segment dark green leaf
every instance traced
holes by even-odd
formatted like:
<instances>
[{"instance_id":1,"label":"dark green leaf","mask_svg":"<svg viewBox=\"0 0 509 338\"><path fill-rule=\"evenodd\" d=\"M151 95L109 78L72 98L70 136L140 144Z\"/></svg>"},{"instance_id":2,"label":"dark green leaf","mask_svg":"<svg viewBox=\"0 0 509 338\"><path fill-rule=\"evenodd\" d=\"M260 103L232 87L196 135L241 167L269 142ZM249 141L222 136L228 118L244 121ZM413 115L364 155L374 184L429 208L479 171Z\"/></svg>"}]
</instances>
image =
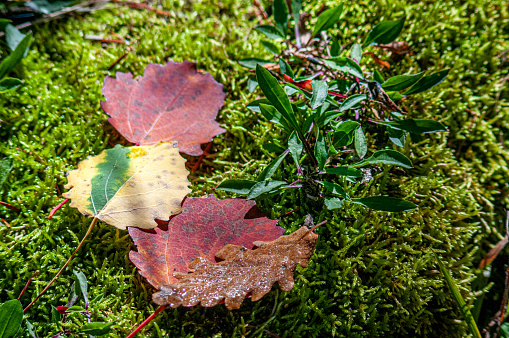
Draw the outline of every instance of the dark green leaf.
<instances>
[{"instance_id":1,"label":"dark green leaf","mask_svg":"<svg viewBox=\"0 0 509 338\"><path fill-rule=\"evenodd\" d=\"M18 87L22 84L22 81L20 79L8 77L5 77L0 80L0 93L10 91L8 90L12 90Z\"/></svg>"},{"instance_id":2,"label":"dark green leaf","mask_svg":"<svg viewBox=\"0 0 509 338\"><path fill-rule=\"evenodd\" d=\"M249 199L253 199L263 194L272 192L276 190L280 187L287 184L285 181L262 181L264 182L259 182L254 185L250 190L246 198L249 200Z\"/></svg>"},{"instance_id":3,"label":"dark green leaf","mask_svg":"<svg viewBox=\"0 0 509 338\"><path fill-rule=\"evenodd\" d=\"M339 43L337 39L333 39L332 42L331 49L330 53L332 57L336 57L340 55L341 51L341 48Z\"/></svg>"},{"instance_id":4,"label":"dark green leaf","mask_svg":"<svg viewBox=\"0 0 509 338\"><path fill-rule=\"evenodd\" d=\"M17 64L21 61L25 54L28 49L31 42L32 34L28 33L23 40L19 43L14 51L0 63L0 79L12 71Z\"/></svg>"},{"instance_id":5,"label":"dark green leaf","mask_svg":"<svg viewBox=\"0 0 509 338\"><path fill-rule=\"evenodd\" d=\"M277 111L275 107L261 103L259 105L262 115L270 121L274 123L286 131L290 133L291 129L286 119Z\"/></svg>"},{"instance_id":6,"label":"dark green leaf","mask_svg":"<svg viewBox=\"0 0 509 338\"><path fill-rule=\"evenodd\" d=\"M349 199L349 197L342 187L335 183L329 182L327 182L323 181L325 182L320 182L325 188L326 190L335 195L336 195Z\"/></svg>"},{"instance_id":7,"label":"dark green leaf","mask_svg":"<svg viewBox=\"0 0 509 338\"><path fill-rule=\"evenodd\" d=\"M232 180L227 180L222 182L216 189L230 192L235 193L242 195L247 195L252 187L257 183L257 182L253 180L239 179L230 179Z\"/></svg>"},{"instance_id":8,"label":"dark green leaf","mask_svg":"<svg viewBox=\"0 0 509 338\"><path fill-rule=\"evenodd\" d=\"M270 163L260 174L257 178L257 181L260 182L268 180L272 177L281 164L284 159L289 152L288 150L284 152L283 152L278 158Z\"/></svg>"},{"instance_id":9,"label":"dark green leaf","mask_svg":"<svg viewBox=\"0 0 509 338\"><path fill-rule=\"evenodd\" d=\"M361 126L358 126L360 127L356 129L355 134L354 141L355 149L359 157L362 158L366 155L368 149L365 135Z\"/></svg>"},{"instance_id":10,"label":"dark green leaf","mask_svg":"<svg viewBox=\"0 0 509 338\"><path fill-rule=\"evenodd\" d=\"M344 166L340 167L338 167L326 168L325 173L327 174L331 174L344 176L351 177L359 177L363 176L361 171L357 169Z\"/></svg>"},{"instance_id":11,"label":"dark green leaf","mask_svg":"<svg viewBox=\"0 0 509 338\"><path fill-rule=\"evenodd\" d=\"M400 19L395 21L389 21L383 22L375 26L370 32L366 40L363 44L363 48L364 47L374 44L387 44L394 41L398 37L402 30L405 22L405 16Z\"/></svg>"},{"instance_id":12,"label":"dark green leaf","mask_svg":"<svg viewBox=\"0 0 509 338\"><path fill-rule=\"evenodd\" d=\"M330 210L341 208L343 205L343 200L342 200L338 198L325 198L324 203L327 209Z\"/></svg>"},{"instance_id":13,"label":"dark green leaf","mask_svg":"<svg viewBox=\"0 0 509 338\"><path fill-rule=\"evenodd\" d=\"M321 31L326 30L334 26L338 21L343 9L343 4L335 8L329 9L325 11L320 14L314 27L312 37L315 37L317 33Z\"/></svg>"},{"instance_id":14,"label":"dark green leaf","mask_svg":"<svg viewBox=\"0 0 509 338\"><path fill-rule=\"evenodd\" d=\"M366 207L376 210L394 212L409 211L415 209L416 205L408 201L396 198L381 196L371 196L373 197L361 198L354 198L351 200L353 203L360 204Z\"/></svg>"},{"instance_id":15,"label":"dark green leaf","mask_svg":"<svg viewBox=\"0 0 509 338\"><path fill-rule=\"evenodd\" d=\"M318 161L319 169L320 171L323 170L326 161L328 156L327 155L327 149L323 135L319 133L315 144L314 153L315 156Z\"/></svg>"},{"instance_id":16,"label":"dark green leaf","mask_svg":"<svg viewBox=\"0 0 509 338\"><path fill-rule=\"evenodd\" d=\"M0 31L4 31L7 25L9 25L11 22L11 20L2 18L0 18Z\"/></svg>"},{"instance_id":17,"label":"dark green leaf","mask_svg":"<svg viewBox=\"0 0 509 338\"><path fill-rule=\"evenodd\" d=\"M295 26L299 24L300 16L300 12L302 8L302 0L293 0L291 1L292 15L293 17L295 22Z\"/></svg>"},{"instance_id":18,"label":"dark green leaf","mask_svg":"<svg viewBox=\"0 0 509 338\"><path fill-rule=\"evenodd\" d=\"M309 116L308 116L305 121L302 128L302 133L307 133L309 131L314 120L314 114Z\"/></svg>"},{"instance_id":19,"label":"dark green leaf","mask_svg":"<svg viewBox=\"0 0 509 338\"><path fill-rule=\"evenodd\" d=\"M358 122L348 120L343 122L336 127L333 138L333 146L336 148L343 147L349 145L353 140L354 131L358 128L359 124Z\"/></svg>"},{"instance_id":20,"label":"dark green leaf","mask_svg":"<svg viewBox=\"0 0 509 338\"><path fill-rule=\"evenodd\" d=\"M288 26L288 15L289 11L287 5L286 0L274 0L273 6L274 8L274 18L276 25L276 27L284 34L282 35L286 35L287 30Z\"/></svg>"},{"instance_id":21,"label":"dark green leaf","mask_svg":"<svg viewBox=\"0 0 509 338\"><path fill-rule=\"evenodd\" d=\"M364 94L354 94L345 99L339 109L342 112L352 108L362 101L367 99L367 96Z\"/></svg>"},{"instance_id":22,"label":"dark green leaf","mask_svg":"<svg viewBox=\"0 0 509 338\"><path fill-rule=\"evenodd\" d=\"M250 110L256 112L261 113L261 110L259 106L260 103L266 104L270 104L270 103L267 99L263 98L262 99L258 99L254 100L249 103L248 103L246 107ZM256 77L255 80L253 81L256 81Z\"/></svg>"},{"instance_id":23,"label":"dark green leaf","mask_svg":"<svg viewBox=\"0 0 509 338\"><path fill-rule=\"evenodd\" d=\"M262 147L269 152L280 153L284 152L286 149L282 147L279 144L275 143L269 142L265 144L264 143Z\"/></svg>"},{"instance_id":24,"label":"dark green leaf","mask_svg":"<svg viewBox=\"0 0 509 338\"><path fill-rule=\"evenodd\" d=\"M5 27L5 31L6 41L8 46L11 51L14 51L18 45L23 39L25 36L25 34L21 33L16 27L10 24L9 24Z\"/></svg>"},{"instance_id":25,"label":"dark green leaf","mask_svg":"<svg viewBox=\"0 0 509 338\"><path fill-rule=\"evenodd\" d=\"M358 64L353 60L349 58L345 57L336 57L328 59L323 59L324 63L332 69L341 71L350 74L359 78L363 80L363 75L362 70Z\"/></svg>"},{"instance_id":26,"label":"dark green leaf","mask_svg":"<svg viewBox=\"0 0 509 338\"><path fill-rule=\"evenodd\" d=\"M73 270L73 272L76 277L77 281L79 285L79 289L83 298L84 299L86 308L88 309L89 303L87 293L87 280L85 274L79 271Z\"/></svg>"},{"instance_id":27,"label":"dark green leaf","mask_svg":"<svg viewBox=\"0 0 509 338\"><path fill-rule=\"evenodd\" d=\"M411 75L400 75L392 77L386 80L381 86L386 91L399 91L408 88L413 85L421 79L424 73L424 72Z\"/></svg>"},{"instance_id":28,"label":"dark green leaf","mask_svg":"<svg viewBox=\"0 0 509 338\"><path fill-rule=\"evenodd\" d=\"M259 65L257 65L256 75L260 87L267 98L273 105L289 123L295 130L299 130L291 104L286 94L283 89L269 71L265 69Z\"/></svg>"},{"instance_id":29,"label":"dark green leaf","mask_svg":"<svg viewBox=\"0 0 509 338\"><path fill-rule=\"evenodd\" d=\"M393 143L400 147L404 147L406 135L404 131L387 126L387 132L390 139Z\"/></svg>"},{"instance_id":30,"label":"dark green leaf","mask_svg":"<svg viewBox=\"0 0 509 338\"><path fill-rule=\"evenodd\" d=\"M404 98L404 96L398 92L396 91L387 91L386 93L392 101L397 101Z\"/></svg>"},{"instance_id":31,"label":"dark green leaf","mask_svg":"<svg viewBox=\"0 0 509 338\"><path fill-rule=\"evenodd\" d=\"M87 323L81 327L80 332L83 333L91 335L99 336L103 335L108 334L111 328L111 326L115 323L93 322L91 323Z\"/></svg>"},{"instance_id":32,"label":"dark green leaf","mask_svg":"<svg viewBox=\"0 0 509 338\"><path fill-rule=\"evenodd\" d=\"M311 104L311 109L315 110L316 109L322 105L325 101L327 97L328 93L328 86L326 82L321 80L313 80L312 83L312 89L313 91L310 104Z\"/></svg>"},{"instance_id":33,"label":"dark green leaf","mask_svg":"<svg viewBox=\"0 0 509 338\"><path fill-rule=\"evenodd\" d=\"M380 84L384 83L385 81L385 80L382 74L376 69L375 68L373 79Z\"/></svg>"},{"instance_id":34,"label":"dark green leaf","mask_svg":"<svg viewBox=\"0 0 509 338\"><path fill-rule=\"evenodd\" d=\"M410 95L420 93L437 85L448 75L450 69L449 69L434 73L428 76L425 76L412 86L408 91L403 94Z\"/></svg>"},{"instance_id":35,"label":"dark green leaf","mask_svg":"<svg viewBox=\"0 0 509 338\"><path fill-rule=\"evenodd\" d=\"M43 14L48 14L59 11L72 4L73 1L59 1L37 0L32 0L28 2L27 1L26 6L31 8L38 12L42 13Z\"/></svg>"},{"instance_id":36,"label":"dark green leaf","mask_svg":"<svg viewBox=\"0 0 509 338\"><path fill-rule=\"evenodd\" d=\"M281 74L284 74L292 78L292 79L294 78L294 74L292 69L288 63L283 59L279 59L279 62Z\"/></svg>"},{"instance_id":37,"label":"dark green leaf","mask_svg":"<svg viewBox=\"0 0 509 338\"><path fill-rule=\"evenodd\" d=\"M285 92L288 96L292 96L298 93L301 93L302 91L291 84L286 84L284 88Z\"/></svg>"},{"instance_id":38,"label":"dark green leaf","mask_svg":"<svg viewBox=\"0 0 509 338\"><path fill-rule=\"evenodd\" d=\"M263 65L273 63L272 61L265 60L257 58L246 58L244 59L236 61L242 66L251 69L256 69L256 68L258 64Z\"/></svg>"},{"instance_id":39,"label":"dark green leaf","mask_svg":"<svg viewBox=\"0 0 509 338\"><path fill-rule=\"evenodd\" d=\"M267 51L275 55L279 55L281 52L279 48L274 44L268 41L261 41L262 44Z\"/></svg>"},{"instance_id":40,"label":"dark green leaf","mask_svg":"<svg viewBox=\"0 0 509 338\"><path fill-rule=\"evenodd\" d=\"M247 86L248 84L248 89L250 93L254 92L254 91L258 85L258 81L257 83L256 78L249 78L248 81Z\"/></svg>"},{"instance_id":41,"label":"dark green leaf","mask_svg":"<svg viewBox=\"0 0 509 338\"><path fill-rule=\"evenodd\" d=\"M481 335L473 317L467 305L458 289L446 268L439 258L437 254L434 252L437 261L440 269L453 296L471 332L473 336L477 338L481 338Z\"/></svg>"},{"instance_id":42,"label":"dark green leaf","mask_svg":"<svg viewBox=\"0 0 509 338\"><path fill-rule=\"evenodd\" d=\"M303 144L296 133L292 132L288 141L288 145L290 153L296 164L297 165L299 165L301 156L303 149Z\"/></svg>"},{"instance_id":43,"label":"dark green leaf","mask_svg":"<svg viewBox=\"0 0 509 338\"><path fill-rule=\"evenodd\" d=\"M394 150L381 150L375 152L372 156L350 166L355 167L360 167L365 165L374 164L384 164L395 165L400 166L404 168L412 168L412 164L410 160L406 156L399 152Z\"/></svg>"},{"instance_id":44,"label":"dark green leaf","mask_svg":"<svg viewBox=\"0 0 509 338\"><path fill-rule=\"evenodd\" d=\"M352 59L358 63L360 63L362 56L362 49L359 43L354 43L350 51L350 53L351 59Z\"/></svg>"},{"instance_id":45,"label":"dark green leaf","mask_svg":"<svg viewBox=\"0 0 509 338\"><path fill-rule=\"evenodd\" d=\"M0 186L4 183L9 173L12 169L13 167L11 158L5 157L0 162Z\"/></svg>"},{"instance_id":46,"label":"dark green leaf","mask_svg":"<svg viewBox=\"0 0 509 338\"><path fill-rule=\"evenodd\" d=\"M270 25L260 25L256 27L253 29L264 34L267 38L272 39L283 39L284 37L282 33L274 26Z\"/></svg>"},{"instance_id":47,"label":"dark green leaf","mask_svg":"<svg viewBox=\"0 0 509 338\"><path fill-rule=\"evenodd\" d=\"M0 307L0 338L9 338L14 337L20 328L23 317L23 311L22 306L19 300L15 299L4 302Z\"/></svg>"},{"instance_id":48,"label":"dark green leaf","mask_svg":"<svg viewBox=\"0 0 509 338\"><path fill-rule=\"evenodd\" d=\"M58 311L55 306L51 305L51 322L56 324L61 321L61 315Z\"/></svg>"},{"instance_id":49,"label":"dark green leaf","mask_svg":"<svg viewBox=\"0 0 509 338\"><path fill-rule=\"evenodd\" d=\"M392 128L409 132L421 134L422 133L433 133L447 131L444 125L437 121L426 119L407 119L405 120L392 121L384 122L377 122L377 123L391 126Z\"/></svg>"},{"instance_id":50,"label":"dark green leaf","mask_svg":"<svg viewBox=\"0 0 509 338\"><path fill-rule=\"evenodd\" d=\"M28 333L29 333L32 338L38 338L36 332L35 328L34 327L32 323L27 320L25 320L27 328Z\"/></svg>"},{"instance_id":51,"label":"dark green leaf","mask_svg":"<svg viewBox=\"0 0 509 338\"><path fill-rule=\"evenodd\" d=\"M86 311L86 309L80 306L72 306L68 308L64 311L69 313L72 312L82 312Z\"/></svg>"}]
</instances>

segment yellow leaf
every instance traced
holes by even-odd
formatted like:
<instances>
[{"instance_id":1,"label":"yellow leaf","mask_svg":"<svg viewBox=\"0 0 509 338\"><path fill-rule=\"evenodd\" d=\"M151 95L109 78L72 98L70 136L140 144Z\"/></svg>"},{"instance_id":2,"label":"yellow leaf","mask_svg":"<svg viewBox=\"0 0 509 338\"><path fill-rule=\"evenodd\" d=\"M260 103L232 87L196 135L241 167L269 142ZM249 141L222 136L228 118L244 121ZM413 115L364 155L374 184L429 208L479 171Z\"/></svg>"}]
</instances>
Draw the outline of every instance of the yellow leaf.
<instances>
[{"instance_id":1,"label":"yellow leaf","mask_svg":"<svg viewBox=\"0 0 509 338\"><path fill-rule=\"evenodd\" d=\"M176 143L161 143L150 146L124 147L118 145L114 148L106 150L94 157L90 157L79 163L78 169L68 173L68 184L64 187L70 190L62 196L72 200L70 206L75 207L85 215L95 217L120 229L130 226L148 229L158 226L154 219L168 220L170 216L181 213L181 203L184 197L191 191L188 187L190 183L187 179L188 172L185 166L186 160L180 156Z\"/></svg>"}]
</instances>

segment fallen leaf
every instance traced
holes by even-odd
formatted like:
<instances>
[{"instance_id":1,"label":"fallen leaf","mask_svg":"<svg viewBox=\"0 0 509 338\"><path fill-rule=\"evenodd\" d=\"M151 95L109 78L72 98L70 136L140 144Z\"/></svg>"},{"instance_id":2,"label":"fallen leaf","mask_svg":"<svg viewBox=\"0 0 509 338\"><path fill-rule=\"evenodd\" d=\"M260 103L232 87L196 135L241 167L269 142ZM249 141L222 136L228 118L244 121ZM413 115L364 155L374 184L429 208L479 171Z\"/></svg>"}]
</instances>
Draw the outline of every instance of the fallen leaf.
<instances>
[{"instance_id":1,"label":"fallen leaf","mask_svg":"<svg viewBox=\"0 0 509 338\"><path fill-rule=\"evenodd\" d=\"M158 226L154 219L168 220L171 215L178 214L181 210L181 203L183 199L190 191L187 178L188 172L185 167L185 160L180 155L176 143L160 143L151 146L123 147L119 145L111 149L107 149L97 156L91 157L79 163L78 169L68 172L68 184L64 187L70 190L62 196L72 200L70 207L76 207L84 215L95 217L120 229L125 229L128 225L143 228L152 228Z\"/></svg>"},{"instance_id":2,"label":"fallen leaf","mask_svg":"<svg viewBox=\"0 0 509 338\"><path fill-rule=\"evenodd\" d=\"M134 80L131 73L117 73L117 79L106 76L102 91L107 101L101 101L101 108L110 116L108 120L128 141L141 145L149 145L161 142L178 141L180 151L189 155L198 156L202 154L200 144L210 142L214 136L225 132L215 120L219 109L223 106L225 95L222 90L222 85L214 80L210 74L201 74L196 71L196 64L185 61L180 64L170 61L165 65L150 64L146 67L144 75L138 81Z\"/></svg>"},{"instance_id":3,"label":"fallen leaf","mask_svg":"<svg viewBox=\"0 0 509 338\"><path fill-rule=\"evenodd\" d=\"M265 217L255 218L257 208L255 202L242 199L229 199L219 200L214 195L201 198L187 198L184 203L182 213L172 218L169 223L167 229L159 227L149 231L144 231L130 227L129 233L139 251L131 251L129 257L138 269L141 275L146 278L148 282L156 288L173 283L178 280L172 276L174 272L186 272L191 271L187 266L197 257L201 257L210 261L215 262L215 253L227 243L253 248L253 241L260 240L270 241L277 238L284 233L284 229L276 225L277 220L272 220Z\"/></svg>"},{"instance_id":4,"label":"fallen leaf","mask_svg":"<svg viewBox=\"0 0 509 338\"><path fill-rule=\"evenodd\" d=\"M179 282L160 287L158 292L153 295L153 301L159 306L168 305L175 308L181 306L193 306L200 304L205 307L215 306L224 300L226 306L229 310L238 309L246 297L250 295L252 301L257 301L270 291L274 283L277 281L282 291L288 292L293 288L294 284L293 274L297 264L306 267L315 248L318 236L309 229L305 225L291 235L282 236L271 242L253 242L257 249L249 250L242 246L229 244L216 253L216 257L222 261L214 264L200 256L188 266L195 272L189 273L174 273Z\"/></svg>"}]
</instances>

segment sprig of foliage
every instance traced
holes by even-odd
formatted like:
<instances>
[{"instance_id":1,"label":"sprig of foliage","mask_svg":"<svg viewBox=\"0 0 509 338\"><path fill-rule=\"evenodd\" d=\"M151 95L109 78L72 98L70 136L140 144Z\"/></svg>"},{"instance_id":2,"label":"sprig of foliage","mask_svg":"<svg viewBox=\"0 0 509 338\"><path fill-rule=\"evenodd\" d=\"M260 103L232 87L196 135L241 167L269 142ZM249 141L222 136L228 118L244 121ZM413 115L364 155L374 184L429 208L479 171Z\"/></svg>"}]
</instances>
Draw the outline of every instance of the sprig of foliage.
<instances>
[{"instance_id":1,"label":"sprig of foliage","mask_svg":"<svg viewBox=\"0 0 509 338\"><path fill-rule=\"evenodd\" d=\"M23 34L16 28L10 24L10 20L6 19L0 19L0 31L6 31L6 41L9 48L12 52L0 62L0 93L12 90L18 87L23 83L19 78L13 78L8 76L27 54L32 38L32 33Z\"/></svg>"},{"instance_id":2,"label":"sprig of foliage","mask_svg":"<svg viewBox=\"0 0 509 338\"><path fill-rule=\"evenodd\" d=\"M361 67L362 49L374 45L392 43L403 29L405 18L380 23L371 30L362 45L354 43L349 51L343 48L326 33L337 23L341 15L342 6L326 10L318 17L309 39L302 42L296 21L293 35L288 28L288 9L285 1L275 0L274 5L274 15L275 25L260 25L254 28L271 40L283 40L285 49L278 53L280 47L269 41L263 41L264 47L278 59L278 66L274 67L274 61L251 58L240 60L240 64L248 68L256 69L256 77L251 79L250 89L254 90L258 84L266 98L250 103L247 108L260 113L279 128L287 140L286 147L269 145L264 148L281 154L265 168L256 180L226 180L216 188L247 196L248 199L268 197L290 188L302 188L312 200L323 200L328 210L343 206L344 202L357 203L376 210L391 211L406 211L416 208L413 203L388 196L373 196L365 198L351 198L344 189L347 182L355 183L363 174L358 168L369 166L390 165L409 169L413 167L409 158L399 151L388 148L374 151L371 156L365 158L372 148L379 148L384 142L378 137L373 144L368 144L367 130L373 135L381 129L385 129L388 139L398 147L404 147L409 135L414 139L419 139L421 134L446 131L445 127L435 120L409 119L395 102L408 95L420 93L440 83L450 71L446 70L426 76L422 73L394 76L385 80L376 67L371 72ZM299 182L289 183L283 179L271 179L289 152L300 177ZM291 7L300 8L296 0ZM270 70L280 70L280 76Z\"/></svg>"}]
</instances>

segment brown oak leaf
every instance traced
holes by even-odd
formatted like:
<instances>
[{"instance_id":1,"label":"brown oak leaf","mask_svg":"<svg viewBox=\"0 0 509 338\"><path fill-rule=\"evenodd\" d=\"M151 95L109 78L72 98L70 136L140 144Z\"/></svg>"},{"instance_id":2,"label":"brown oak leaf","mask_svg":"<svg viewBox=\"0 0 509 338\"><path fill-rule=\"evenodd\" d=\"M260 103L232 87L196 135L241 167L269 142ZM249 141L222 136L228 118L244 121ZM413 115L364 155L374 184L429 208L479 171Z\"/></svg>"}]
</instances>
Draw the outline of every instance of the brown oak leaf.
<instances>
[{"instance_id":1,"label":"brown oak leaf","mask_svg":"<svg viewBox=\"0 0 509 338\"><path fill-rule=\"evenodd\" d=\"M150 64L146 67L144 76L134 81L131 73L117 73L117 79L106 76L102 90L106 100L101 102L101 107L109 116L108 120L128 141L141 145L149 145L161 142L177 141L179 150L184 153L195 156L203 154L199 144L210 142L214 136L221 134L225 131L215 119L219 110L224 104L225 95L222 90L223 86L214 80L210 74L201 74L196 71L196 64L185 61L181 63L169 61L166 65Z\"/></svg>"},{"instance_id":2,"label":"brown oak leaf","mask_svg":"<svg viewBox=\"0 0 509 338\"><path fill-rule=\"evenodd\" d=\"M217 263L212 263L205 259L199 257L188 266L196 271L189 273L174 273L179 282L159 287L159 292L153 294L153 301L159 306L168 305L172 307L201 305L205 307L215 306L224 300L226 306L229 310L238 309L246 297L250 295L252 301L257 301L270 291L276 281L282 290L288 292L293 288L294 284L293 274L297 264L306 267L315 248L318 236L309 229L304 226L292 234L282 237L270 242L255 242L256 249L250 250L241 246L229 244L216 253L216 258L224 261Z\"/></svg>"},{"instance_id":3,"label":"brown oak leaf","mask_svg":"<svg viewBox=\"0 0 509 338\"><path fill-rule=\"evenodd\" d=\"M156 288L178 281L172 276L176 272L186 272L191 271L187 266L197 257L201 257L215 263L215 253L228 243L252 248L255 240L271 241L284 234L284 229L276 225L277 220L272 220L265 217L252 218L253 210L256 206L255 202L242 199L227 199L221 200L212 195L201 198L187 198L182 207L182 213L172 218L166 228L158 227L146 231L131 227L129 229L129 233L139 251L131 251L129 257L138 269L141 275L152 285Z\"/></svg>"}]
</instances>

